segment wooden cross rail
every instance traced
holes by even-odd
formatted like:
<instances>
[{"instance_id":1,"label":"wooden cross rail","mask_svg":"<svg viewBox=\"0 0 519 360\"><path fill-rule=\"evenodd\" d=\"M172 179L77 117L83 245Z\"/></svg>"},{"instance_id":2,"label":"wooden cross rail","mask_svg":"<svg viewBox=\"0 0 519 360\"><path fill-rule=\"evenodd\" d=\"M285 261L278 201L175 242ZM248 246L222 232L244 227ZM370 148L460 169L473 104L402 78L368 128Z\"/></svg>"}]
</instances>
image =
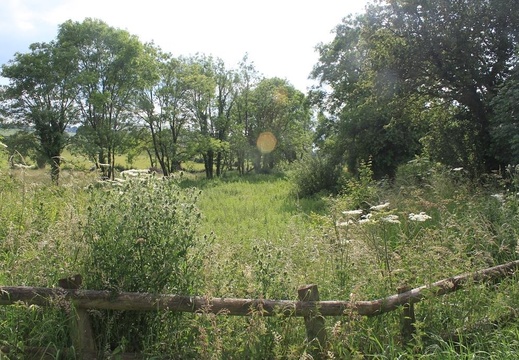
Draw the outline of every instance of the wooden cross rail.
<instances>
[{"instance_id":1,"label":"wooden cross rail","mask_svg":"<svg viewBox=\"0 0 519 360\"><path fill-rule=\"evenodd\" d=\"M413 289L400 288L397 294L371 301L319 301L317 285L302 286L298 291L299 300L278 300L223 298L143 293L117 292L78 289L74 281L82 278L71 278L72 282L62 279L59 288L30 287L22 286L0 286L0 305L9 305L21 302L30 305L48 306L73 305L77 310L94 309L148 311L162 310L195 313L208 313L241 316L249 316L256 313L265 316L282 315L287 316L304 317L309 343L317 342L323 349L326 338L323 316L340 316L354 312L363 316L377 316L402 307L404 312L402 329L403 337L408 339L412 334L414 314L413 305L428 296L437 296L455 292L468 284L489 281L495 281L514 274L519 267L519 259L505 264L466 274L455 276ZM79 332L89 332L87 328ZM82 311L83 317L88 315Z\"/></svg>"},{"instance_id":2,"label":"wooden cross rail","mask_svg":"<svg viewBox=\"0 0 519 360\"><path fill-rule=\"evenodd\" d=\"M264 316L270 316L278 314L300 317L308 316L317 307L321 316L339 316L352 311L364 316L374 316L392 311L405 304L419 303L426 295L442 295L456 291L460 289L469 283L496 280L511 275L519 266L519 260L472 273L455 276L384 298L370 301L318 301L250 299L226 298L209 298L205 297L143 293L117 292L76 289L12 286L0 286L0 305L10 305L19 302L43 306L56 305L63 301L71 302L76 308L93 309L128 310L144 311L165 310L184 312L198 312L242 316L246 316L258 311Z\"/></svg>"}]
</instances>

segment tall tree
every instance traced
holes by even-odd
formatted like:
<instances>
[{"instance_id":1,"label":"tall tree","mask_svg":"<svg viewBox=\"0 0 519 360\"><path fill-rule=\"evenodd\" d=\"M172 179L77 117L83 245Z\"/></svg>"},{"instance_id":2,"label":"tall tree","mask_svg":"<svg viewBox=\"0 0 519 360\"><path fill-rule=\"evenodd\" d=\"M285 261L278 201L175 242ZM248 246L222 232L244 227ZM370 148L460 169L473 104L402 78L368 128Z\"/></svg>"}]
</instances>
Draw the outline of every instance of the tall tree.
<instances>
[{"instance_id":1,"label":"tall tree","mask_svg":"<svg viewBox=\"0 0 519 360\"><path fill-rule=\"evenodd\" d=\"M215 123L215 133L214 135L218 145L216 151L216 175L221 177L223 169L223 158L225 153L228 153L229 136L233 121L232 112L236 99L238 76L235 71L226 69L223 60L217 58L215 65L216 96L215 97L216 116Z\"/></svg>"},{"instance_id":2,"label":"tall tree","mask_svg":"<svg viewBox=\"0 0 519 360\"><path fill-rule=\"evenodd\" d=\"M517 4L515 0L439 0L434 2L422 0L390 1L387 8L378 14L373 14L371 24L378 28L387 28L403 39L403 45L396 48L403 55L395 67L398 74L409 90L415 89L450 103L457 103L459 108L458 117L464 115L468 129L466 135L471 137L474 148L473 158L482 169L473 169L487 171L498 168L499 163L496 156L492 151L490 132L491 100L496 94L498 88L509 75L510 65L519 37L519 15L515 8Z\"/></svg>"},{"instance_id":3,"label":"tall tree","mask_svg":"<svg viewBox=\"0 0 519 360\"><path fill-rule=\"evenodd\" d=\"M491 133L493 141L493 151L498 159L504 164L519 165L519 48L518 53L514 60L512 74L499 89L496 96L492 100L492 104L493 113L491 119Z\"/></svg>"},{"instance_id":4,"label":"tall tree","mask_svg":"<svg viewBox=\"0 0 519 360\"><path fill-rule=\"evenodd\" d=\"M285 80L277 78L262 79L252 92L252 99L253 107L250 125L249 144L255 147L261 134L270 133L274 135L272 141L276 142L272 151L264 152L261 148L257 148L254 153L254 165L257 172L269 171L280 160L291 161L308 146L307 151L309 151L311 120L309 106L304 95Z\"/></svg>"},{"instance_id":5,"label":"tall tree","mask_svg":"<svg viewBox=\"0 0 519 360\"><path fill-rule=\"evenodd\" d=\"M245 174L249 169L248 156L254 148L255 144L251 146L250 141L252 134L252 118L253 106L252 93L257 84L260 80L260 76L253 63L248 60L248 55L245 55L239 65L238 73L237 94L233 111L234 120L232 125L230 142L232 149L236 156L236 163L240 174Z\"/></svg>"},{"instance_id":6,"label":"tall tree","mask_svg":"<svg viewBox=\"0 0 519 360\"><path fill-rule=\"evenodd\" d=\"M368 155L365 150L372 152L374 166L380 158L393 164L385 170L383 165L379 167L379 175L388 172L419 149L420 144L431 149L438 146L438 136L441 132L453 135L440 143L449 147L455 138L457 147L450 157L441 159L453 165L462 165L472 169L474 174L498 166L496 154L492 152L489 121L491 110L490 103L500 85L509 75L514 49L517 45L519 19L512 0L440 0L436 1L418 0L386 0L369 6L367 12L355 18L346 18L336 29L335 39L331 43L319 45L320 61L314 68L313 76L321 81L323 86L312 94L313 103L326 103L331 122L321 121L321 135L335 139L333 149L340 158L345 154L351 160ZM399 154L387 155L396 149L405 149ZM419 125L418 120L430 123ZM434 155L446 154L432 151ZM418 134L415 128L425 132Z\"/></svg>"},{"instance_id":7,"label":"tall tree","mask_svg":"<svg viewBox=\"0 0 519 360\"><path fill-rule=\"evenodd\" d=\"M36 135L39 140L40 150L51 166L51 178L54 183L59 183L61 155L67 143L66 128L69 123L75 121L77 112L74 103L77 93L77 69L74 55L70 46L51 42L49 43L35 43L30 46L30 52L23 54L18 52L8 64L2 66L2 76L8 78L10 82L3 95L10 106L10 117L19 122L33 127Z\"/></svg>"},{"instance_id":8,"label":"tall tree","mask_svg":"<svg viewBox=\"0 0 519 360\"><path fill-rule=\"evenodd\" d=\"M114 177L114 161L125 134L123 130L128 127L133 119L133 107L137 90L142 87L146 72L144 66L147 62L141 60L145 54L143 45L136 36L130 35L127 31L114 28L99 20L87 19L81 23L68 21L61 25L58 34L58 43L74 47L80 75L78 85L79 92L78 105L81 111L82 125L88 129L84 134L88 138L89 142L94 144L98 152L97 163L109 163L109 169L108 176Z\"/></svg>"},{"instance_id":9,"label":"tall tree","mask_svg":"<svg viewBox=\"0 0 519 360\"><path fill-rule=\"evenodd\" d=\"M186 103L187 99L186 95L188 90L186 79L187 73L187 64L184 58L175 58L170 54L166 54L157 48L150 47L149 51L153 52L154 63L148 66L148 71L154 71L155 80L139 92L138 105L138 113L140 118L144 120L151 133L154 153L165 176L181 168L182 159L186 156L183 152L180 141L189 119L187 115Z\"/></svg>"},{"instance_id":10,"label":"tall tree","mask_svg":"<svg viewBox=\"0 0 519 360\"><path fill-rule=\"evenodd\" d=\"M196 131L196 141L198 144L198 151L203 157L206 176L209 179L214 177L215 144L214 137L215 132L214 113L214 103L216 84L214 72L214 61L212 57L197 55L188 60L188 73L186 80L188 85L187 98L187 107L190 115L193 120L193 126Z\"/></svg>"}]
</instances>

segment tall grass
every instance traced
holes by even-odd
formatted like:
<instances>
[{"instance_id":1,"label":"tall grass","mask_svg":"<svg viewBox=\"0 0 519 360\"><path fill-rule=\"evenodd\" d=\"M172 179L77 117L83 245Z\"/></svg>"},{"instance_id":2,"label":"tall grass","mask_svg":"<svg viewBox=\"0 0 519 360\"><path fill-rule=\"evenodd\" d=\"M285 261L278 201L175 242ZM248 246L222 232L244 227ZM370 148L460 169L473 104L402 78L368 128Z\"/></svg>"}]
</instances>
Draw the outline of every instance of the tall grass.
<instances>
[{"instance_id":1,"label":"tall grass","mask_svg":"<svg viewBox=\"0 0 519 360\"><path fill-rule=\"evenodd\" d=\"M346 180L340 196L299 199L294 196L291 182L282 174L240 177L231 175L211 181L186 178L171 184L148 182L129 189L87 184L93 181L76 172L60 187L37 181L36 176L11 176L6 168L0 172L0 282L4 285L55 286L58 278L82 272L90 286L109 288L116 291L131 283L131 290L173 292L179 289L211 297L235 297L296 299L298 286L316 283L322 300L370 300L394 294L399 286L416 287L448 277L517 259L519 199L499 181L486 188L465 180L461 174L418 159L399 170L393 184L371 181L369 168L364 168L360 178ZM464 290L439 298L429 298L416 305L416 335L414 341L405 345L400 337L398 312L368 319L349 311L340 317L325 319L329 341L324 357L337 359L374 358L383 359L406 358L513 358L519 343L519 328L514 319L519 307L517 277L502 282L468 286ZM238 359L310 359L302 319L279 316L265 318L258 312L249 317L203 314L175 316L160 311L146 321L98 314L104 321L102 357L116 358L118 352L137 349L151 358ZM66 328L68 314L58 307L50 309L20 305L0 308L0 346L11 346L10 358L20 358L28 346L59 348L71 347ZM154 288L143 287L155 284L163 262L154 250L159 250L173 260L171 278ZM196 267L184 277L197 286L176 283L175 266L193 260ZM190 242L186 253L174 249L188 238L199 241ZM108 330L119 320L130 332ZM139 245L150 245L148 254L139 253ZM188 207L194 212L182 213Z\"/></svg>"}]
</instances>

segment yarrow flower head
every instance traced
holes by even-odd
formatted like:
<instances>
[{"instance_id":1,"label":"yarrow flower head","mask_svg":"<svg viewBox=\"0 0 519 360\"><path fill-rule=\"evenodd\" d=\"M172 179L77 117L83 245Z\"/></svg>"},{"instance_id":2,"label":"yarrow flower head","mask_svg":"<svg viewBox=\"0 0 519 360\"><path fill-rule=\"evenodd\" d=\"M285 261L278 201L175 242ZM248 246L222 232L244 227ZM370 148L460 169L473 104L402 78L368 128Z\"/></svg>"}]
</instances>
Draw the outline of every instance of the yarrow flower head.
<instances>
[{"instance_id":1,"label":"yarrow flower head","mask_svg":"<svg viewBox=\"0 0 519 360\"><path fill-rule=\"evenodd\" d=\"M347 215L362 215L363 211L364 210L359 209L357 210L351 210L343 211L342 214Z\"/></svg>"},{"instance_id":2,"label":"yarrow flower head","mask_svg":"<svg viewBox=\"0 0 519 360\"><path fill-rule=\"evenodd\" d=\"M425 221L432 218L432 217L428 215L424 212L420 212L419 214L410 213L409 216L409 220L414 221L424 222Z\"/></svg>"},{"instance_id":3,"label":"yarrow flower head","mask_svg":"<svg viewBox=\"0 0 519 360\"><path fill-rule=\"evenodd\" d=\"M382 221L390 223L400 224L400 220L399 220L397 215L389 215L380 219L382 220Z\"/></svg>"},{"instance_id":4,"label":"yarrow flower head","mask_svg":"<svg viewBox=\"0 0 519 360\"><path fill-rule=\"evenodd\" d=\"M499 201L500 202L504 202L505 200L505 198L503 194L494 194L490 196L493 197Z\"/></svg>"},{"instance_id":5,"label":"yarrow flower head","mask_svg":"<svg viewBox=\"0 0 519 360\"><path fill-rule=\"evenodd\" d=\"M380 211L389 207L390 203L388 202L386 202L386 203L370 207L370 210L375 211Z\"/></svg>"},{"instance_id":6,"label":"yarrow flower head","mask_svg":"<svg viewBox=\"0 0 519 360\"><path fill-rule=\"evenodd\" d=\"M339 227L343 227L353 224L353 221L351 220L347 220L349 221L341 222L337 222L336 226L337 225Z\"/></svg>"},{"instance_id":7,"label":"yarrow flower head","mask_svg":"<svg viewBox=\"0 0 519 360\"><path fill-rule=\"evenodd\" d=\"M372 214L370 213L369 213L365 215L362 215L360 221L359 219L358 223L361 224L367 223L371 221Z\"/></svg>"}]
</instances>

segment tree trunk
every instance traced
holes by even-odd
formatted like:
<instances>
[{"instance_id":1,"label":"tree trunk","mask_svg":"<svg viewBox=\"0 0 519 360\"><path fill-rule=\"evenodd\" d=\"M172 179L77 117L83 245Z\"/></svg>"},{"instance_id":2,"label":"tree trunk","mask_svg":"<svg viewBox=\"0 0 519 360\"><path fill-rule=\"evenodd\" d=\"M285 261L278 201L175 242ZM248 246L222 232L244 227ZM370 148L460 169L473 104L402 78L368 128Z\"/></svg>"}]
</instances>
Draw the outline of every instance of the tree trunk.
<instances>
[{"instance_id":1,"label":"tree trunk","mask_svg":"<svg viewBox=\"0 0 519 360\"><path fill-rule=\"evenodd\" d=\"M155 163L153 159L153 156L151 152L147 147L146 150L146 151L148 155L150 162L150 167L155 167Z\"/></svg>"},{"instance_id":2,"label":"tree trunk","mask_svg":"<svg viewBox=\"0 0 519 360\"><path fill-rule=\"evenodd\" d=\"M217 153L216 162L216 176L219 177L222 175L222 153L220 152Z\"/></svg>"},{"instance_id":3,"label":"tree trunk","mask_svg":"<svg viewBox=\"0 0 519 360\"><path fill-rule=\"evenodd\" d=\"M57 155L53 155L50 159L51 167L51 178L52 182L56 185L59 185L61 159L60 154L55 154Z\"/></svg>"},{"instance_id":4,"label":"tree trunk","mask_svg":"<svg viewBox=\"0 0 519 360\"><path fill-rule=\"evenodd\" d=\"M214 152L213 150L209 150L205 155L204 153L204 163L206 175L207 180L208 179L212 179L213 177L214 156Z\"/></svg>"}]
</instances>

